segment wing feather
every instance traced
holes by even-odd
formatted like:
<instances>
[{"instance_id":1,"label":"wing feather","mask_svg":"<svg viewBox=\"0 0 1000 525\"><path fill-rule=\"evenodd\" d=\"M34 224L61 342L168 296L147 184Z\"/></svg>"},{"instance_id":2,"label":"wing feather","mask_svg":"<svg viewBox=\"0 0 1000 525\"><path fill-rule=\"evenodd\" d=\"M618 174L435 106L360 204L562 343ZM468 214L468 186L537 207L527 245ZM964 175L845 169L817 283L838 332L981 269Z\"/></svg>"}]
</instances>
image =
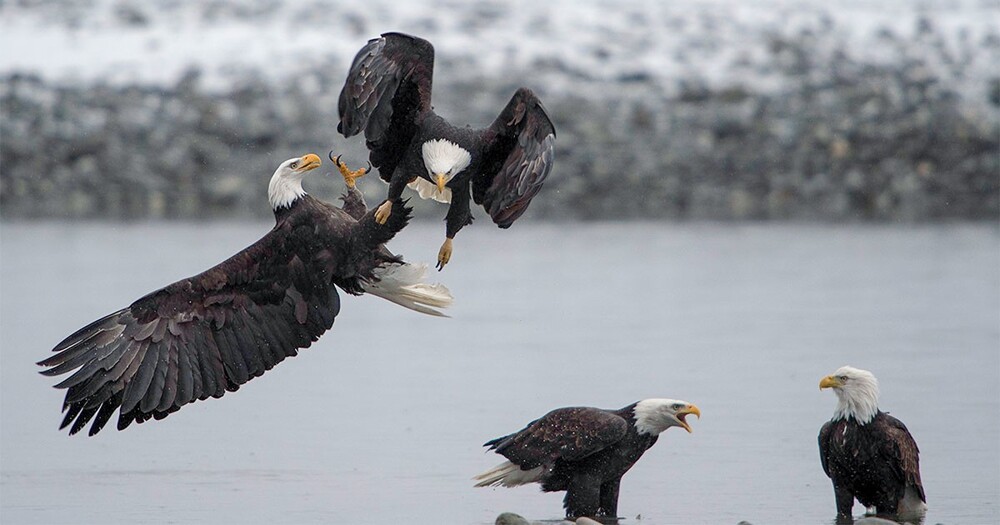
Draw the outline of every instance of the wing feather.
<instances>
[{"instance_id":1,"label":"wing feather","mask_svg":"<svg viewBox=\"0 0 1000 525\"><path fill-rule=\"evenodd\" d=\"M827 421L821 428L818 438L818 443L822 468L827 476L830 477L828 461L829 448L830 444L829 442L834 422L832 421Z\"/></svg>"},{"instance_id":2,"label":"wing feather","mask_svg":"<svg viewBox=\"0 0 1000 525\"><path fill-rule=\"evenodd\" d=\"M497 225L502 228L507 228L526 211L531 200L542 187L554 163L555 128L538 98L528 88L522 88L517 91L492 125L484 131L483 140L488 144L485 148L483 168L473 180L473 196L475 201L483 206Z\"/></svg>"},{"instance_id":3,"label":"wing feather","mask_svg":"<svg viewBox=\"0 0 1000 525\"><path fill-rule=\"evenodd\" d=\"M896 475L908 485L916 488L921 501L926 501L919 470L919 448L903 422L896 418L887 414L883 414L885 423L884 427L888 438L885 442L888 449L886 452L892 457L897 468Z\"/></svg>"},{"instance_id":4,"label":"wing feather","mask_svg":"<svg viewBox=\"0 0 1000 525\"><path fill-rule=\"evenodd\" d=\"M207 271L158 290L72 334L55 347L56 354L40 362L46 375L73 374L55 386L67 389L62 426L74 434L93 421L89 434L96 434L118 409L120 430L132 423L162 418L193 401L221 396L227 391L231 391L309 345L331 326L339 308L339 298L332 282L318 277L331 275L332 256L314 257L314 250L326 250L321 242L310 242L308 237L297 243L294 235L315 236L314 231L276 233L277 228L249 248Z\"/></svg>"},{"instance_id":5,"label":"wing feather","mask_svg":"<svg viewBox=\"0 0 1000 525\"><path fill-rule=\"evenodd\" d=\"M338 102L339 117L338 131L346 137L351 137L363 131L371 153L370 159L382 178L387 181L416 130L419 116L430 111L434 50L429 41L399 33L385 33L379 38L370 40L358 53L352 63Z\"/></svg>"},{"instance_id":6,"label":"wing feather","mask_svg":"<svg viewBox=\"0 0 1000 525\"><path fill-rule=\"evenodd\" d=\"M541 466L551 467L557 460L577 461L597 452L622 439L628 431L628 424L622 417L610 412L590 407L571 407L557 409L530 423L519 432L488 442L484 445L494 450L524 470Z\"/></svg>"},{"instance_id":7,"label":"wing feather","mask_svg":"<svg viewBox=\"0 0 1000 525\"><path fill-rule=\"evenodd\" d=\"M394 110L393 104L397 91L416 90L420 112L429 110L434 54L433 46L426 40L399 33L384 33L378 38L370 40L355 56L339 98L338 105L340 120L338 131L348 138L364 130L367 140L377 141L385 131Z\"/></svg>"}]
</instances>

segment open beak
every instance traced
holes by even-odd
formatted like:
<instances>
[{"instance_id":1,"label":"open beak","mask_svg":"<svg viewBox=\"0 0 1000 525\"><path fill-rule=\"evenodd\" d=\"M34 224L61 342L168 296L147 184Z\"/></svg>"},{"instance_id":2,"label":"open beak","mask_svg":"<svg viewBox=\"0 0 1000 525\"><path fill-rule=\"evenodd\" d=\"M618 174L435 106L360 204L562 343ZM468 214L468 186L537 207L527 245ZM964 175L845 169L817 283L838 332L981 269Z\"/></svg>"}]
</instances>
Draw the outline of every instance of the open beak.
<instances>
[{"instance_id":1,"label":"open beak","mask_svg":"<svg viewBox=\"0 0 1000 525\"><path fill-rule=\"evenodd\" d=\"M435 173L435 183L440 193L444 191L447 180L445 179L445 175L440 173Z\"/></svg>"},{"instance_id":2,"label":"open beak","mask_svg":"<svg viewBox=\"0 0 1000 525\"><path fill-rule=\"evenodd\" d=\"M842 386L839 380L835 377L831 375L832 376L827 376L822 379L819 384L819 387L821 390L825 388L833 388Z\"/></svg>"},{"instance_id":3,"label":"open beak","mask_svg":"<svg viewBox=\"0 0 1000 525\"><path fill-rule=\"evenodd\" d=\"M318 167L322 164L320 157L315 154L310 153L303 156L299 161L299 166L295 171L301 172L305 172L310 171Z\"/></svg>"},{"instance_id":4,"label":"open beak","mask_svg":"<svg viewBox=\"0 0 1000 525\"><path fill-rule=\"evenodd\" d=\"M696 405L691 404L677 412L675 416L679 423L681 427L685 429L689 433L693 432L690 426L685 420L685 416L692 414L700 419L700 410Z\"/></svg>"}]
</instances>

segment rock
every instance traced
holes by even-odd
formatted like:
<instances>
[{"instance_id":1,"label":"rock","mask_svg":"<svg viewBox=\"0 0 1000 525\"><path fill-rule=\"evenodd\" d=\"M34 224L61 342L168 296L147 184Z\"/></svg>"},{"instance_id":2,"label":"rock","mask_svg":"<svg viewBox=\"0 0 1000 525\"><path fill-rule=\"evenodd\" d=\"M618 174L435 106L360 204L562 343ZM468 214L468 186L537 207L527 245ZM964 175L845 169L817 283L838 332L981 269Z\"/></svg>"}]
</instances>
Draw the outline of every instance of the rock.
<instances>
[{"instance_id":1,"label":"rock","mask_svg":"<svg viewBox=\"0 0 1000 525\"><path fill-rule=\"evenodd\" d=\"M503 512L495 519L495 525L530 525L530 523L523 517L515 513L509 512Z\"/></svg>"}]
</instances>

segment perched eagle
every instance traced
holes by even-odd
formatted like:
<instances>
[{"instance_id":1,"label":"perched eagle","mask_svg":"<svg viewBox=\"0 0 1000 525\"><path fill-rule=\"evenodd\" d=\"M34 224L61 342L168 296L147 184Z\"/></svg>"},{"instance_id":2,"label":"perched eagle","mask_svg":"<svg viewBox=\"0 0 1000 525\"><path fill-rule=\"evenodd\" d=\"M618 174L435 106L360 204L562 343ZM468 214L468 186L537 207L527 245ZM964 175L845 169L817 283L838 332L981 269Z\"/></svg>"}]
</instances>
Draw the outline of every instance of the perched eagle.
<instances>
[{"instance_id":1,"label":"perched eagle","mask_svg":"<svg viewBox=\"0 0 1000 525\"><path fill-rule=\"evenodd\" d=\"M66 414L60 428L69 427L73 435L93 419L89 434L96 435L119 408L118 429L153 418L160 419L194 401L225 395L318 339L332 325L341 305L336 286L351 294L372 293L426 314L442 315L435 309L449 305L452 297L444 286L420 283L423 269L405 263L382 246L407 224L410 210L404 206L384 225L376 222L353 183L365 170L351 171L337 163L349 186L343 210L308 196L302 188L303 175L321 165L320 157L310 154L283 162L272 176L267 193L277 221L273 229L258 241L213 268L150 293L125 308L93 322L66 338L53 349L57 354L40 362L47 377L76 371L55 387L67 389L63 410Z\"/></svg>"},{"instance_id":2,"label":"perched eagle","mask_svg":"<svg viewBox=\"0 0 1000 525\"><path fill-rule=\"evenodd\" d=\"M453 239L459 230L472 222L469 199L481 204L500 228L507 228L522 215L550 172L553 162L554 126L537 97L527 88L518 89L496 120L485 130L454 126L433 111L431 96L434 49L426 40L399 33L387 33L368 42L355 57L339 99L339 132L348 138L364 131L371 162L379 169L380 177L389 184L387 200L376 211L376 220L382 224L399 205L404 187L409 186L422 197L450 203L446 219L446 239L439 251L437 267L441 269L450 260Z\"/></svg>"},{"instance_id":3,"label":"perched eagle","mask_svg":"<svg viewBox=\"0 0 1000 525\"><path fill-rule=\"evenodd\" d=\"M818 440L822 467L834 486L838 517L850 518L855 498L867 508L874 507L877 514L895 516L905 519L922 515L926 510L926 501L919 470L919 449L903 422L878 409L879 388L877 380L871 372L846 366L820 380L820 389L833 388L838 398L838 404L832 419L821 427Z\"/></svg>"},{"instance_id":4,"label":"perched eagle","mask_svg":"<svg viewBox=\"0 0 1000 525\"><path fill-rule=\"evenodd\" d=\"M673 426L679 426L691 433L691 428L684 418L691 413L700 418L700 409L688 402L670 399L646 399L617 410L608 410L586 407L557 408L529 424L518 432L489 441L483 445L506 457L507 461L475 477L477 487L496 486L512 487L534 482L540 483L543 492L566 491L564 506L568 518L587 516L616 517L621 478L657 440L660 433Z\"/></svg>"}]
</instances>

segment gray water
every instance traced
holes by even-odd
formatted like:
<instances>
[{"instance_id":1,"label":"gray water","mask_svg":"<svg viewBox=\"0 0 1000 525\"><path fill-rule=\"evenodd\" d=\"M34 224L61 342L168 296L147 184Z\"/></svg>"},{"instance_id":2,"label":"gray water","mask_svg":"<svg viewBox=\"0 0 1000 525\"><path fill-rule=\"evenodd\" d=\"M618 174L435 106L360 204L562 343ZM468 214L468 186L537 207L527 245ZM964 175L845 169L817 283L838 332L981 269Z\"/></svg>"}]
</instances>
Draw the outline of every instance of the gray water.
<instances>
[{"instance_id":1,"label":"gray water","mask_svg":"<svg viewBox=\"0 0 1000 525\"><path fill-rule=\"evenodd\" d=\"M521 224L502 232L481 221L459 234L452 263L439 275L457 296L451 319L427 318L373 297L347 297L333 329L311 348L224 398L193 404L168 418L89 438L57 432L62 395L33 365L68 333L160 286L202 270L259 238L266 224L2 224L0 328L0 503L2 523L411 523L488 524L503 510L538 520L561 518L561 494L543 494L533 486L510 489L473 489L471 477L502 460L480 448L484 441L515 430L552 408L574 404L616 408L645 397L673 397L695 402L704 412L691 434L671 428L624 478L619 509L629 523L830 523L835 515L832 490L819 465L815 435L834 410L834 394L818 390L819 379L845 363L872 370L882 382L882 407L906 422L921 448L921 467L930 509L926 523L977 524L1000 522L1000 236L995 225L899 227L673 224ZM443 224L414 224L392 244L411 259L433 260L443 236Z\"/></svg>"}]
</instances>

